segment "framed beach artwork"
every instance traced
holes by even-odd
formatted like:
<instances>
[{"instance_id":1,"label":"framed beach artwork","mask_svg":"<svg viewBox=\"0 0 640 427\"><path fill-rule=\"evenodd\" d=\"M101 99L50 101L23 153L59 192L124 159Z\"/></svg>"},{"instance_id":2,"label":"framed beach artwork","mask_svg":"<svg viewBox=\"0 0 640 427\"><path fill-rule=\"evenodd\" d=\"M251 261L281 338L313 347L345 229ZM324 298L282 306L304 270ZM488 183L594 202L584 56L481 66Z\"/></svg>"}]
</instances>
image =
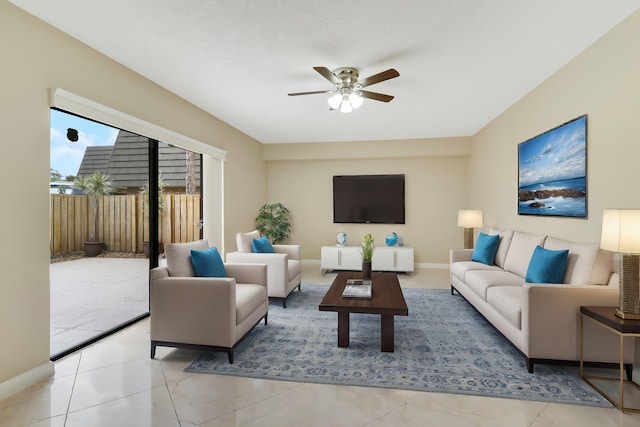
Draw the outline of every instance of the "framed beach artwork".
<instances>
[{"instance_id":1,"label":"framed beach artwork","mask_svg":"<svg viewBox=\"0 0 640 427\"><path fill-rule=\"evenodd\" d=\"M587 115L583 115L521 143L518 146L518 215L558 216L563 217L586 218L587 214L586 148L587 136Z\"/></svg>"}]
</instances>

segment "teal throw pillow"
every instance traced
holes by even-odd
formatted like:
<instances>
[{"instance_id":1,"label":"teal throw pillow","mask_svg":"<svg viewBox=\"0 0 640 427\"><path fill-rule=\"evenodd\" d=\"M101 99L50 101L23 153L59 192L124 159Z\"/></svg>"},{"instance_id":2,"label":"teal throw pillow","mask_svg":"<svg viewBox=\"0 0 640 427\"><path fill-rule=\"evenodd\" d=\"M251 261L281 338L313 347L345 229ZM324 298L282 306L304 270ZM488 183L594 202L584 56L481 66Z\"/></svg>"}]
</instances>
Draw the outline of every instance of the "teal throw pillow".
<instances>
[{"instance_id":1,"label":"teal throw pillow","mask_svg":"<svg viewBox=\"0 0 640 427\"><path fill-rule=\"evenodd\" d=\"M271 243L266 236L263 236L258 239L252 239L252 249L254 253L276 253Z\"/></svg>"},{"instance_id":2,"label":"teal throw pillow","mask_svg":"<svg viewBox=\"0 0 640 427\"><path fill-rule=\"evenodd\" d=\"M191 261L196 277L226 277L226 271L221 257L218 251L215 247L213 247L206 250L191 250Z\"/></svg>"},{"instance_id":3,"label":"teal throw pillow","mask_svg":"<svg viewBox=\"0 0 640 427\"><path fill-rule=\"evenodd\" d=\"M557 284L562 283L567 264L569 250L551 250L545 249L538 245L534 251L528 267L525 279L527 283L544 283Z\"/></svg>"},{"instance_id":4,"label":"teal throw pillow","mask_svg":"<svg viewBox=\"0 0 640 427\"><path fill-rule=\"evenodd\" d=\"M499 244L499 235L490 235L480 232L472 256L472 261L478 262L489 265L493 265Z\"/></svg>"}]
</instances>

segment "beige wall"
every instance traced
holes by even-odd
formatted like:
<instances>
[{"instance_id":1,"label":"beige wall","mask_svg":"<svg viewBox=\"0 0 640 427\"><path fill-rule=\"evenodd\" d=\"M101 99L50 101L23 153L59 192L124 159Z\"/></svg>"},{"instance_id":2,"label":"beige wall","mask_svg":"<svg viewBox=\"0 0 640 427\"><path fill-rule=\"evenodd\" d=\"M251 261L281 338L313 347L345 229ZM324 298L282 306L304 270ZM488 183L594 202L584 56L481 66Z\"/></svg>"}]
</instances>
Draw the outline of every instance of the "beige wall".
<instances>
[{"instance_id":1,"label":"beige wall","mask_svg":"<svg viewBox=\"0 0 640 427\"><path fill-rule=\"evenodd\" d=\"M262 146L254 140L111 60L2 0L0 4L0 50L2 54L0 111L1 137L0 175L5 200L19 201L19 205L0 208L0 223L3 227L0 243L0 339L4 351L0 352L0 384L46 363L49 357L49 249L48 236L49 188L49 89L59 87L120 111L228 151L225 166L225 216L227 220L226 245L235 248L233 232L253 225L254 214L266 198L266 166L262 159Z\"/></svg>"},{"instance_id":2,"label":"beige wall","mask_svg":"<svg viewBox=\"0 0 640 427\"><path fill-rule=\"evenodd\" d=\"M372 232L377 245L384 245L386 235L396 232L405 239L405 245L414 248L415 262L420 263L448 263L448 250L452 243L462 245L462 230L456 226L458 208L466 208L467 164L470 138L450 138L375 142L352 142L313 144L290 144L266 145L264 151L268 162L269 202L283 202L290 210L293 229L291 241L302 245L302 258L320 260L320 247L326 245L336 245L336 232L342 231L347 232L349 245L358 245L363 233ZM333 224L332 175L366 174L398 174L405 174L406 224Z\"/></svg>"},{"instance_id":3,"label":"beige wall","mask_svg":"<svg viewBox=\"0 0 640 427\"><path fill-rule=\"evenodd\" d=\"M473 137L469 176L470 200L473 205L484 210L485 224L532 231L580 241L599 242L603 208L640 208L640 195L637 176L640 152L640 12L637 12L581 54ZM517 216L517 147L518 143L583 114L588 114L587 159L588 219L579 219Z\"/></svg>"}]
</instances>

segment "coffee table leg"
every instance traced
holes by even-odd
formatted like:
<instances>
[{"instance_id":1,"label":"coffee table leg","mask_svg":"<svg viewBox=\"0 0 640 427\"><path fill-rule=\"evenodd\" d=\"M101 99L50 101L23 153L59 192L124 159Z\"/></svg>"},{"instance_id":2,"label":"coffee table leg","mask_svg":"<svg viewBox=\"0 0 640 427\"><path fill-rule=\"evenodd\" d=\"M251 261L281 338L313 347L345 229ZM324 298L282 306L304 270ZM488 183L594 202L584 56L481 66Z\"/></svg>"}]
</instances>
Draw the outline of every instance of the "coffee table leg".
<instances>
[{"instance_id":1,"label":"coffee table leg","mask_svg":"<svg viewBox=\"0 0 640 427\"><path fill-rule=\"evenodd\" d=\"M381 352L394 352L394 315L381 315Z\"/></svg>"},{"instance_id":2,"label":"coffee table leg","mask_svg":"<svg viewBox=\"0 0 640 427\"><path fill-rule=\"evenodd\" d=\"M349 347L349 312L338 312L338 347Z\"/></svg>"}]
</instances>

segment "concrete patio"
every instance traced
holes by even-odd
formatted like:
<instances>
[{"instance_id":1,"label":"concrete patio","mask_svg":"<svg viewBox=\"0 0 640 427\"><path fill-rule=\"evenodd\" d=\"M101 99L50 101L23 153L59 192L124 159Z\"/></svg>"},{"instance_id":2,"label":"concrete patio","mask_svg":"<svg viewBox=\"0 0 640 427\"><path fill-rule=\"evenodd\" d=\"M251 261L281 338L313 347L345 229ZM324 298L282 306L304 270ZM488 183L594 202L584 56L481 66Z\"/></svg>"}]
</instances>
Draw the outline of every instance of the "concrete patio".
<instances>
[{"instance_id":1,"label":"concrete patio","mask_svg":"<svg viewBox=\"0 0 640 427\"><path fill-rule=\"evenodd\" d=\"M50 265L51 305L50 354L55 355L96 336L148 311L149 307L148 286L149 260L142 258L110 258L96 257L57 262Z\"/></svg>"}]
</instances>

